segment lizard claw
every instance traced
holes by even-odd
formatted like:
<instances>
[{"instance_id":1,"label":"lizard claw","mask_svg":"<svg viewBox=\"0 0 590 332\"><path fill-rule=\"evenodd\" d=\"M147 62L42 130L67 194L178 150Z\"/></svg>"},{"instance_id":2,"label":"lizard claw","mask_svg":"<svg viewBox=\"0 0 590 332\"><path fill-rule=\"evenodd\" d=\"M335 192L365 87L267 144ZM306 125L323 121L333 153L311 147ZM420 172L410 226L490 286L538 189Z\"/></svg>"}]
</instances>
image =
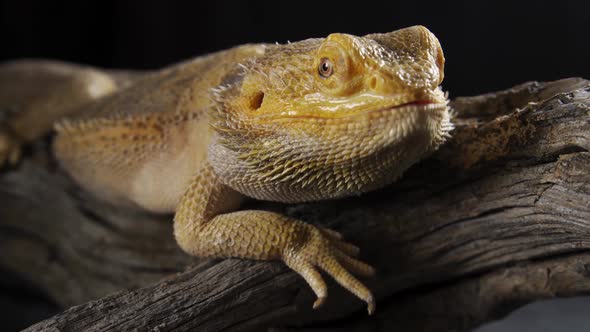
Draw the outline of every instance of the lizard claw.
<instances>
[{"instance_id":1,"label":"lizard claw","mask_svg":"<svg viewBox=\"0 0 590 332\"><path fill-rule=\"evenodd\" d=\"M7 128L0 127L0 168L7 164L10 166L13 166L17 164L21 157L21 153L22 141Z\"/></svg>"},{"instance_id":2,"label":"lizard claw","mask_svg":"<svg viewBox=\"0 0 590 332\"><path fill-rule=\"evenodd\" d=\"M300 235L291 239L290 244L283 253L283 259L287 265L303 277L313 290L317 297L313 305L314 310L318 308L324 303L327 296L327 287L319 272L318 268L326 272L345 288L367 303L368 313L372 314L375 310L375 300L369 289L350 273L365 276L372 276L375 272L373 267L354 258L358 255L358 248L343 241L339 233L297 222L297 226L302 228L293 233Z\"/></svg>"},{"instance_id":3,"label":"lizard claw","mask_svg":"<svg viewBox=\"0 0 590 332\"><path fill-rule=\"evenodd\" d=\"M313 309L317 309L323 305L326 299L326 296L321 296L323 297L317 297L316 301L314 301L313 305Z\"/></svg>"}]
</instances>

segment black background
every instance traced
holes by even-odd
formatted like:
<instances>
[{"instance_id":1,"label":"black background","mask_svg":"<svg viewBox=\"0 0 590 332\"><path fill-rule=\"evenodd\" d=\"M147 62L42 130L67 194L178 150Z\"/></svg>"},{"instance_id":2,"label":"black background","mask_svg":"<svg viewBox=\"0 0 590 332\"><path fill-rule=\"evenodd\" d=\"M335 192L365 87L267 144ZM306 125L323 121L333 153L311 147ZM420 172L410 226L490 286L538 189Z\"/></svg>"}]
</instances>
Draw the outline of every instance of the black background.
<instances>
[{"instance_id":1,"label":"black background","mask_svg":"<svg viewBox=\"0 0 590 332\"><path fill-rule=\"evenodd\" d=\"M501 89L529 80L551 80L573 76L590 77L590 1L433 1L391 0L383 3L360 0L332 2L326 1L139 1L0 1L0 61L22 57L53 58L111 68L157 68L186 58L248 42L283 42L325 36L332 32L345 32L359 35L376 32L386 32L417 24L425 25L439 37L447 60L444 88L450 91L451 96L470 95ZM0 323L5 331L21 328L59 309L47 301L42 301L29 285L21 284L16 276L0 273L0 307L5 314Z\"/></svg>"},{"instance_id":2,"label":"black background","mask_svg":"<svg viewBox=\"0 0 590 332\"><path fill-rule=\"evenodd\" d=\"M440 38L447 60L444 88L451 92L451 96L470 95L504 88L529 80L550 80L572 76L590 77L590 41L590 1L432 1L392 0L384 2L358 1L178 1L79 1L73 2L45 1L0 1L0 60L23 57L53 58L113 68L157 68L186 58L248 42L282 42L325 36L332 32L345 32L359 35L375 32L385 32L416 24L425 25Z\"/></svg>"}]
</instances>

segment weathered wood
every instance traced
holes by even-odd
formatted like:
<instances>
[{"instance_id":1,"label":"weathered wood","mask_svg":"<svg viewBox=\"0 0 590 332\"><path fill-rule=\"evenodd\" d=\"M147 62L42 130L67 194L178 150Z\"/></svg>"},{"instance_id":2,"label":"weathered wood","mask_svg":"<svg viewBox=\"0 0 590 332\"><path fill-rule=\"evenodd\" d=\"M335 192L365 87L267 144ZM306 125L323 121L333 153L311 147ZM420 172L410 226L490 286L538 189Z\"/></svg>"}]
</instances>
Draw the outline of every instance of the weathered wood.
<instances>
[{"instance_id":1,"label":"weathered wood","mask_svg":"<svg viewBox=\"0 0 590 332\"><path fill-rule=\"evenodd\" d=\"M590 293L590 81L571 79L548 83L530 83L489 95L453 100L458 125L451 142L435 155L412 168L400 182L378 192L344 200L290 206L255 202L256 207L278 210L338 230L363 249L362 257L378 268L378 276L366 282L379 299L376 316L367 317L363 303L331 282L328 302L319 311L311 311L312 293L299 277L279 263L230 260L202 262L184 255L175 245L171 232L171 216L155 216L112 208L79 191L47 155L47 145L41 142L18 169L0 174L0 265L31 281L62 306L79 305L31 327L27 331L63 330L112 331L126 330L231 331L259 330L264 327L305 329L319 326L363 330L415 330L428 331L465 330L499 317L524 304L542 298Z\"/></svg>"}]
</instances>

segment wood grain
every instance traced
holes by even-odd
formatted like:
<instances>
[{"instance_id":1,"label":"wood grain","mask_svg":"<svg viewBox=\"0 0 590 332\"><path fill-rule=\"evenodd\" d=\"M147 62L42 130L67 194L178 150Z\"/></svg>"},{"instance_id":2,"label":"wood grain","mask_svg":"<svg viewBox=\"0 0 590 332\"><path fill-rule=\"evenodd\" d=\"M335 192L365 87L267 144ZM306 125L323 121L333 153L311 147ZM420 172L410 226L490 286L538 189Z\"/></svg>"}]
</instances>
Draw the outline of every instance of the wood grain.
<instances>
[{"instance_id":1,"label":"wood grain","mask_svg":"<svg viewBox=\"0 0 590 332\"><path fill-rule=\"evenodd\" d=\"M580 78L544 83L530 82L505 91L453 100L457 126L451 142L433 156L413 167L399 182L380 191L349 199L291 206L252 201L255 207L281 211L340 231L362 249L362 258L376 266L379 275L366 281L378 298L377 314L368 318L362 303L330 281L330 298L321 310L311 311L313 295L301 278L279 263L240 260L200 261L183 254L173 241L171 217L119 210L98 201L78 189L50 158L46 141L34 145L21 165L0 175L0 266L31 282L68 310L30 327L27 331L125 331L129 330L180 331L258 331L273 327L275 331L348 329L361 331L404 330L431 331L466 330L500 317L525 304L540 299L590 293L590 82Z\"/></svg>"}]
</instances>

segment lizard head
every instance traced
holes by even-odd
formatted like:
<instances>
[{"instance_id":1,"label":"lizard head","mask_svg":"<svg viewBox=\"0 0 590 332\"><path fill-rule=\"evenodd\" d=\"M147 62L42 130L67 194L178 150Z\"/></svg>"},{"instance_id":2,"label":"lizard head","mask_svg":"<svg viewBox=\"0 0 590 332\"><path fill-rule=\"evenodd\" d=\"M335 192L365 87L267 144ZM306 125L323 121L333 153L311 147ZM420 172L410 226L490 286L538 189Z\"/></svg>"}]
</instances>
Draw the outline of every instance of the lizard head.
<instances>
[{"instance_id":1,"label":"lizard head","mask_svg":"<svg viewBox=\"0 0 590 332\"><path fill-rule=\"evenodd\" d=\"M408 167L435 149L444 141L452 127L450 123L446 97L440 87L444 74L444 56L437 38L423 26L416 26L389 33L368 35L361 37L337 33L322 39L311 39L289 44L267 46L264 54L237 66L214 91L216 106L212 113L212 123L218 137L213 143L220 148L210 149L210 158L217 173L228 178L228 184L239 191L257 198L293 201L333 198L371 190L394 181ZM283 184L295 197L277 197L277 188ZM243 183L238 177L250 179L252 183ZM249 192L249 186L255 186L257 193Z\"/></svg>"}]
</instances>

